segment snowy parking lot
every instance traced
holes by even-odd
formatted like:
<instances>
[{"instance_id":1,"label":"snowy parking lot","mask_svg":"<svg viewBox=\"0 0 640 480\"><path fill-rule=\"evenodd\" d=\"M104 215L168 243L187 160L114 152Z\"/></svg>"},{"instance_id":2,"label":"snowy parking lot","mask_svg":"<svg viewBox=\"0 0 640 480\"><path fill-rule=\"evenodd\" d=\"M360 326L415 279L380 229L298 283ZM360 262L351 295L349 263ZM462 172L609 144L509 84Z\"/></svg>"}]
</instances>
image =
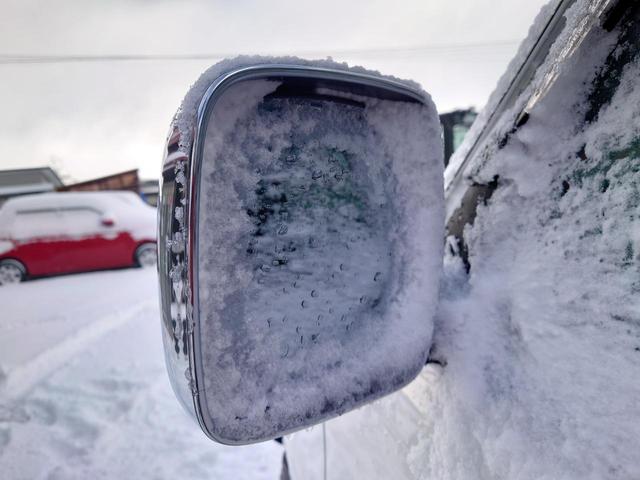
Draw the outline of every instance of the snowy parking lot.
<instances>
[{"instance_id":1,"label":"snowy parking lot","mask_svg":"<svg viewBox=\"0 0 640 480\"><path fill-rule=\"evenodd\" d=\"M165 370L160 334L156 272L152 269L129 269L49 278L0 288L0 477L4 479L122 479L133 478L156 479L172 478L249 479L278 479L282 453L281 446L272 441L247 447L226 447L209 441L175 401Z\"/></svg>"}]
</instances>

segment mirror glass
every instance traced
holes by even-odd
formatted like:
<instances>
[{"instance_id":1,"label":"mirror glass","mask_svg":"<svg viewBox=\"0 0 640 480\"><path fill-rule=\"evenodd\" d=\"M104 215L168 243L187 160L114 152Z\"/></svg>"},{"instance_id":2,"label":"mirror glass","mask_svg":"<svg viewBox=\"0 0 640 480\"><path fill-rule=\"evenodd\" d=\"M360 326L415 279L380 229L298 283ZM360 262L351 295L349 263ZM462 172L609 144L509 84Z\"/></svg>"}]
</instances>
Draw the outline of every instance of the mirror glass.
<instances>
[{"instance_id":1,"label":"mirror glass","mask_svg":"<svg viewBox=\"0 0 640 480\"><path fill-rule=\"evenodd\" d=\"M194 274L198 360L201 364L200 396L212 434L228 443L255 441L272 437L336 415L395 390L412 379L420 369L430 348L432 321L437 295L443 238L442 187L442 147L436 113L431 103L385 98L341 84L263 79L241 81L229 87L216 101L205 128L201 164L196 195L197 211Z\"/></svg>"}]
</instances>

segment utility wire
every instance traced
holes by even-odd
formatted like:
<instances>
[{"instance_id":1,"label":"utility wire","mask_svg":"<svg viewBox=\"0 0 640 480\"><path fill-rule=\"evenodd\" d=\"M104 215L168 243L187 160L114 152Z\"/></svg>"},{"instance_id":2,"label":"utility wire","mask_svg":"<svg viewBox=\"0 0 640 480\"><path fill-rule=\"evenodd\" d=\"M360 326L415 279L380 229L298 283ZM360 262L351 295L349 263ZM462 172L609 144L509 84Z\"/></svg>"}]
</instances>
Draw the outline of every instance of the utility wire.
<instances>
[{"instance_id":1,"label":"utility wire","mask_svg":"<svg viewBox=\"0 0 640 480\"><path fill-rule=\"evenodd\" d=\"M118 62L137 61L175 61L208 60L234 57L238 53L222 52L216 53L190 54L101 54L97 55L85 54L44 55L40 54L19 55L15 54L0 54L0 65L35 64L84 63ZM274 52L270 54L279 56L294 55L311 57L342 56L380 56L398 54L436 55L440 54L451 55L486 49L493 50L500 47L513 47L519 44L519 40L507 40L503 41L480 43L431 45L396 47L335 50L312 50L292 52Z\"/></svg>"}]
</instances>

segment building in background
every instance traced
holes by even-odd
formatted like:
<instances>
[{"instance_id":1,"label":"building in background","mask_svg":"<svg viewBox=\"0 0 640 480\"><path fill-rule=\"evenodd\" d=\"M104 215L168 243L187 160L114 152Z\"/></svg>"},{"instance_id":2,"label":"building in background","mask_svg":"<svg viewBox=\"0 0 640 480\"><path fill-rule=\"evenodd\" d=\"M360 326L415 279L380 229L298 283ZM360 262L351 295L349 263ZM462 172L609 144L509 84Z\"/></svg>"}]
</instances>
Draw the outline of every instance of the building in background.
<instances>
[{"instance_id":1,"label":"building in background","mask_svg":"<svg viewBox=\"0 0 640 480\"><path fill-rule=\"evenodd\" d=\"M130 191L138 194L148 203L153 206L157 205L159 186L158 180L140 180L137 169L131 170L68 185L65 185L56 172L50 167L4 170L0 170L0 205L9 198L20 195L57 191L89 191L112 190Z\"/></svg>"},{"instance_id":2,"label":"building in background","mask_svg":"<svg viewBox=\"0 0 640 480\"><path fill-rule=\"evenodd\" d=\"M0 205L10 197L21 195L54 191L63 186L63 182L54 170L49 167L43 167L39 168L35 168L4 170L0 170Z\"/></svg>"},{"instance_id":3,"label":"building in background","mask_svg":"<svg viewBox=\"0 0 640 480\"><path fill-rule=\"evenodd\" d=\"M472 108L465 110L458 110L439 115L443 130L444 144L444 154L445 168L448 164L450 158L453 153L460 145L469 129L478 115Z\"/></svg>"},{"instance_id":4,"label":"building in background","mask_svg":"<svg viewBox=\"0 0 640 480\"><path fill-rule=\"evenodd\" d=\"M89 191L112 190L121 190L139 193L139 188L140 184L138 174L138 169L126 171L73 184L63 186L57 189L60 191Z\"/></svg>"},{"instance_id":5,"label":"building in background","mask_svg":"<svg viewBox=\"0 0 640 480\"><path fill-rule=\"evenodd\" d=\"M155 206L157 205L158 192L159 188L157 180L148 180L140 181L138 174L138 170L135 169L73 184L64 186L58 189L60 191L85 191L118 190L131 191L140 195L149 204Z\"/></svg>"},{"instance_id":6,"label":"building in background","mask_svg":"<svg viewBox=\"0 0 640 480\"><path fill-rule=\"evenodd\" d=\"M148 204L153 206L157 206L159 193L159 180L140 180L139 192L141 196Z\"/></svg>"}]
</instances>

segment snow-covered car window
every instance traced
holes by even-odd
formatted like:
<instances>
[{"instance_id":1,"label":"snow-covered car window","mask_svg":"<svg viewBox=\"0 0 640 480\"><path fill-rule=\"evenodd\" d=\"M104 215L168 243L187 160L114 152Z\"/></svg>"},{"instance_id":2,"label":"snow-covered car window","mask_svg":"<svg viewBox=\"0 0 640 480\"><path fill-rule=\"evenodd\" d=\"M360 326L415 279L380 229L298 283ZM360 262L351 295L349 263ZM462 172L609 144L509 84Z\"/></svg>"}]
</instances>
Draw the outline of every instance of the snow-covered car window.
<instances>
[{"instance_id":1,"label":"snow-covered car window","mask_svg":"<svg viewBox=\"0 0 640 480\"><path fill-rule=\"evenodd\" d=\"M474 222L466 227L463 237L468 248L468 277L459 257L449 256L446 261L452 280L443 303L443 324L436 341L447 360L447 386L475 393L459 396L454 406L440 391L428 408L436 418L469 418L452 431L437 422L425 421L424 455L414 463L417 469L439 468L437 476L455 468L459 478L477 478L479 469L496 478L542 478L551 474L555 478L636 478L640 473L635 453L620 446L635 444L640 436L640 386L637 374L639 365L640 221L637 214L640 203L640 106L639 9L632 9L608 30L597 23L575 42L575 31L586 25L595 2L577 2L567 13L567 27L554 44L549 57L511 110L507 111L473 160L471 176L476 184L492 186L492 195L479 204ZM426 444L442 435L449 439L444 445ZM455 459L437 467L428 458ZM575 54L562 56L567 46L576 44ZM547 90L535 89L550 77Z\"/></svg>"},{"instance_id":2,"label":"snow-covered car window","mask_svg":"<svg viewBox=\"0 0 640 480\"><path fill-rule=\"evenodd\" d=\"M89 235L94 235L98 233L100 229L100 223L101 213L93 208L87 207L67 207L60 210L59 214L62 221L66 227L66 233L70 236L79 237Z\"/></svg>"},{"instance_id":3,"label":"snow-covered car window","mask_svg":"<svg viewBox=\"0 0 640 480\"><path fill-rule=\"evenodd\" d=\"M55 237L65 235L66 231L65 227L61 222L60 212L56 209L52 209L40 208L42 209L23 210L19 210L14 213L9 234L13 239L25 239L45 237Z\"/></svg>"}]
</instances>

